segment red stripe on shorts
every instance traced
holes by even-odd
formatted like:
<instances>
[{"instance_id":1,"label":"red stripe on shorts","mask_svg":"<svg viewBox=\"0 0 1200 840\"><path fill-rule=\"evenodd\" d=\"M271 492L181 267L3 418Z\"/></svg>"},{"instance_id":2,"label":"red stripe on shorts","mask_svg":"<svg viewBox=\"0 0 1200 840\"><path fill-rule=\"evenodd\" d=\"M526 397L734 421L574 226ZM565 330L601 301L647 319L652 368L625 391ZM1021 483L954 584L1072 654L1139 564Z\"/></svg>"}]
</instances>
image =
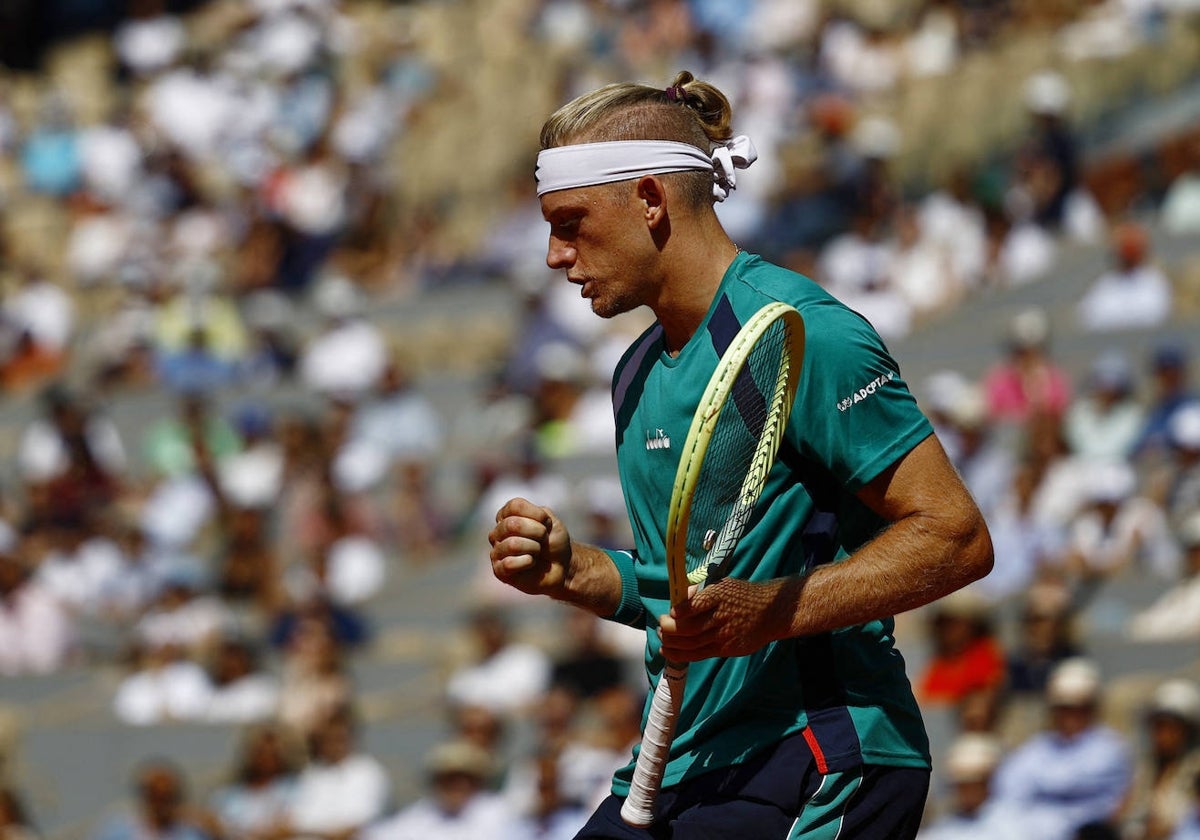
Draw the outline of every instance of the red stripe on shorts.
<instances>
[{"instance_id":1,"label":"red stripe on shorts","mask_svg":"<svg viewBox=\"0 0 1200 840\"><path fill-rule=\"evenodd\" d=\"M811 727L805 727L802 732L807 743L814 757L818 771L823 775L828 773L828 766L823 751L814 734Z\"/></svg>"}]
</instances>

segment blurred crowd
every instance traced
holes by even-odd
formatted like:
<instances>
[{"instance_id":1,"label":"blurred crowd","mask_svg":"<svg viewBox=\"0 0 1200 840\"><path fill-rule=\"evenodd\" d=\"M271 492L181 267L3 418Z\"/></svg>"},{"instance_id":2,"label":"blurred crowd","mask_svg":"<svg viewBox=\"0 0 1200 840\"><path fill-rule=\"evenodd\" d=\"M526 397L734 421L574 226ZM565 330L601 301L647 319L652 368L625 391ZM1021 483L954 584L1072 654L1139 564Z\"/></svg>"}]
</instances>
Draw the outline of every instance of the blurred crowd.
<instances>
[{"instance_id":1,"label":"blurred crowd","mask_svg":"<svg viewBox=\"0 0 1200 840\"><path fill-rule=\"evenodd\" d=\"M183 723L244 729L226 781L208 790L194 783L185 756L149 757L131 779L130 808L92 828L95 840L253 838L570 838L636 742L644 692L639 641L582 615L562 614L552 639L521 636L518 602L489 585L480 545L498 503L519 494L561 507L584 540L621 547L629 535L612 467L608 376L643 315L603 323L541 263L546 237L528 174L536 137L494 138L507 157L484 187L418 197L422 153L436 166L434 115L486 83L447 59L448 27L484 11L466 0L385 5L331 0L214 1L183 17L162 0L135 0L115 31L64 49L85 71L0 77L0 367L5 461L0 478L0 674L5 680L82 668L117 675L100 703L125 727ZM683 67L725 89L763 157L718 212L740 245L812 276L895 339L988 292L1047 281L1065 248L1105 248L1110 263L1077 302L1072 329L1117 337L1080 377L1058 364L1050 315L1035 307L1015 315L983 377L948 369L912 386L985 513L996 545L996 569L986 580L920 614L928 657L914 656L912 675L924 707L954 720L930 805L929 837L1197 838L1200 690L1188 675L1160 673L1115 729L1101 714L1110 682L1089 645L1090 610L1129 577L1152 581L1153 603L1103 618L1115 636L1150 643L1200 639L1200 400L1193 380L1196 346L1164 341L1145 359L1122 350L1121 333L1165 326L1185 307L1188 277L1157 259L1149 232L1200 233L1200 133L1181 131L1149 177L1114 207L1108 183L1089 178L1070 67L1153 61L1171 37L1200 43L1195 5L1177 2L829 2L785 0L518 0L489 6L477 36L536 110L610 79L665 79ZM411 757L426 793L397 800L393 770L363 747L361 702L349 665L369 659L380 632L371 609L415 568L464 554L479 560L458 657L442 676L447 731L427 757ZM1046 61L995 97L1016 114L1009 142L921 170L914 128L894 111L904 96L1024 38L1042 44ZM476 362L467 417L450 415L421 387L440 360L415 364L411 336L394 319L430 291L501 289L513 306L502 359ZM4 763L0 825L14 836L38 837L19 774ZM465 243L451 233L471 205L487 208L489 224ZM495 44L506 31L523 48L520 68ZM466 106L454 130L479 135ZM928 132L955 115L932 112Z\"/></svg>"}]
</instances>

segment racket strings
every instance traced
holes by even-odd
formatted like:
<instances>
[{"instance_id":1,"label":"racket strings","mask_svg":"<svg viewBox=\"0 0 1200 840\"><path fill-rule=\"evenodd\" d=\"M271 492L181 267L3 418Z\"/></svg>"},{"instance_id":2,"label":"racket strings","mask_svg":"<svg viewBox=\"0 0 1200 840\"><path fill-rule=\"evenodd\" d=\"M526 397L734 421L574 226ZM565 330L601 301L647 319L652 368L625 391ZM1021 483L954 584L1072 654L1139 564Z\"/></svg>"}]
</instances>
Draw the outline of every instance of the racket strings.
<instances>
[{"instance_id":1,"label":"racket strings","mask_svg":"<svg viewBox=\"0 0 1200 840\"><path fill-rule=\"evenodd\" d=\"M782 319L773 324L757 343L742 367L732 373L735 381L715 423L692 499L686 543L688 580L697 584L706 577L709 567L725 562L747 526L776 450L783 425L777 421L783 413L790 359L787 353L790 326Z\"/></svg>"}]
</instances>

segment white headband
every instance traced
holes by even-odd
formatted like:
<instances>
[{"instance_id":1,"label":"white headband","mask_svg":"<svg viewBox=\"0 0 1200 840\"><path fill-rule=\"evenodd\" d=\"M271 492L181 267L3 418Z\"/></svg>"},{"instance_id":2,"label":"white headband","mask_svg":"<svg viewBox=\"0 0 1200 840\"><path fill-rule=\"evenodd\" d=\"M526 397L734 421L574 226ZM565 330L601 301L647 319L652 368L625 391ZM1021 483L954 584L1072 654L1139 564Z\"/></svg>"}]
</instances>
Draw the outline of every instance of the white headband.
<instances>
[{"instance_id":1,"label":"white headband","mask_svg":"<svg viewBox=\"0 0 1200 840\"><path fill-rule=\"evenodd\" d=\"M749 137L741 135L715 148L710 156L691 144L658 140L610 141L569 145L542 150L538 155L536 174L538 196L555 191L616 182L646 175L683 171L713 171L713 194L717 201L724 201L736 185L736 170L748 168L757 158L757 152Z\"/></svg>"}]
</instances>

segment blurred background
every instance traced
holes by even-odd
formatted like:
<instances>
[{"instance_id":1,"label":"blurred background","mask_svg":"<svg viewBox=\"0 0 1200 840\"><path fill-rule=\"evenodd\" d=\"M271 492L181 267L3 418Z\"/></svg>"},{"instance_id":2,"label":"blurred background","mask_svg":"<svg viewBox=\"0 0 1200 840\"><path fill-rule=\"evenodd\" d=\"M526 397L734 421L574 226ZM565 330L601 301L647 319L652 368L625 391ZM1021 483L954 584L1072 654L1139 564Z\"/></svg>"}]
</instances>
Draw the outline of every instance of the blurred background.
<instances>
[{"instance_id":1,"label":"blurred background","mask_svg":"<svg viewBox=\"0 0 1200 840\"><path fill-rule=\"evenodd\" d=\"M965 592L897 619L897 637L926 714L937 764L926 833L944 837L992 812L1040 815L1023 838L1166 838L1195 821L1200 715L1200 203L1200 5L1192 0L378 0L10 0L0 5L0 825L5 839L571 838L634 743L645 689L639 634L504 591L489 576L486 533L499 502L518 494L556 507L577 537L617 548L630 542L613 460L608 380L619 353L647 324L645 312L603 322L543 262L547 233L532 192L537 129L568 98L611 80L665 85L682 68L723 88L761 157L718 213L738 244L813 277L875 323L987 516L997 549L995 572ZM1098 746L1086 761L1054 748L1079 736Z\"/></svg>"}]
</instances>

